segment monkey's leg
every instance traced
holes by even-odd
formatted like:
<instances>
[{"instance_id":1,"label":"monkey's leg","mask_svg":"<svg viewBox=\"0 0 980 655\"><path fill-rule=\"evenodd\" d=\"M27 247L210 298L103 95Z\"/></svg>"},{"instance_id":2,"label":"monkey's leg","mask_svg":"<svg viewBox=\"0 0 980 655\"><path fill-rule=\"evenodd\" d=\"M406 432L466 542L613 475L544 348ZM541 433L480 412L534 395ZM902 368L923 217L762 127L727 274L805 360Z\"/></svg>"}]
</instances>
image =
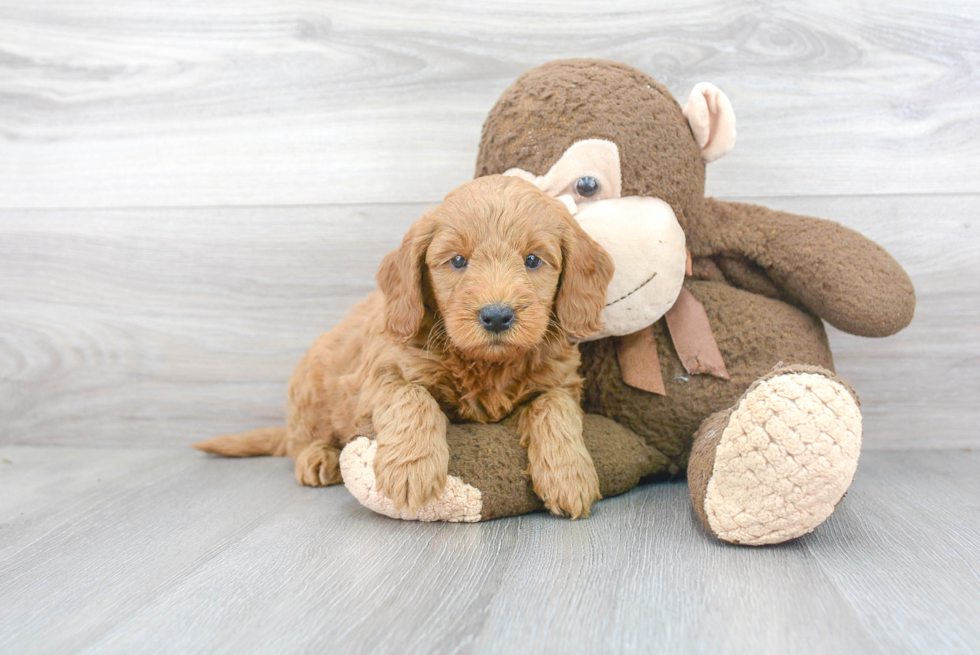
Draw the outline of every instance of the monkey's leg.
<instances>
[{"instance_id":1,"label":"monkey's leg","mask_svg":"<svg viewBox=\"0 0 980 655\"><path fill-rule=\"evenodd\" d=\"M530 476L526 473L529 464L526 449L521 446L517 432L503 425L451 424L446 434L450 452L449 479L442 495L413 512L395 509L394 504L376 489L373 473L374 442L366 438L354 439L342 452L340 462L345 484L358 501L368 509L393 518L428 521L473 522L528 513L544 509L542 501L534 494ZM607 498L629 491L644 477L667 472L671 462L631 431L604 417L587 414L584 421L584 438L599 477L601 496Z\"/></svg>"}]
</instances>

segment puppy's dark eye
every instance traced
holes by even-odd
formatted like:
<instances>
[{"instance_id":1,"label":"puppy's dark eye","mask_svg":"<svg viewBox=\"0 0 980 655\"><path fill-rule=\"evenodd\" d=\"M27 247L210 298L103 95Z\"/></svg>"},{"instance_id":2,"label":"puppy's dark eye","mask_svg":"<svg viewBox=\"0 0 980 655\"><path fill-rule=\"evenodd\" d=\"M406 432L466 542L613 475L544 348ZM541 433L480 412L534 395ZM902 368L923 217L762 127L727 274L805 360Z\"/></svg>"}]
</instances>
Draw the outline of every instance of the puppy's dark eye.
<instances>
[{"instance_id":1,"label":"puppy's dark eye","mask_svg":"<svg viewBox=\"0 0 980 655\"><path fill-rule=\"evenodd\" d=\"M526 268L531 269L536 269L540 267L542 263L542 260L534 254L530 254L525 258L525 262Z\"/></svg>"},{"instance_id":2,"label":"puppy's dark eye","mask_svg":"<svg viewBox=\"0 0 980 655\"><path fill-rule=\"evenodd\" d=\"M449 260L451 265L455 269L460 270L465 268L468 264L468 260L464 257L460 255L456 255L456 256Z\"/></svg>"},{"instance_id":3,"label":"puppy's dark eye","mask_svg":"<svg viewBox=\"0 0 980 655\"><path fill-rule=\"evenodd\" d=\"M578 195L585 198L589 198L598 193L600 186L598 181L594 177L588 176L584 176L577 181L575 185L575 190Z\"/></svg>"}]
</instances>

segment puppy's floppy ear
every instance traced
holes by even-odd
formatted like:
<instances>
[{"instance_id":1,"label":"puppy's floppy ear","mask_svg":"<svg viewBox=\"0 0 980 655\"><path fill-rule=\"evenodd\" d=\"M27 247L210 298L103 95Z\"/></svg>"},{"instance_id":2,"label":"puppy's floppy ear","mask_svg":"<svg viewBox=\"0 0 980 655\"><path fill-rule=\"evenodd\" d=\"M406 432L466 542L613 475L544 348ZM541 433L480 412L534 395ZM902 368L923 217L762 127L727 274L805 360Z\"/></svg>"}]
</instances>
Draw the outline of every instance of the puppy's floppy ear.
<instances>
[{"instance_id":1,"label":"puppy's floppy ear","mask_svg":"<svg viewBox=\"0 0 980 655\"><path fill-rule=\"evenodd\" d=\"M613 276L614 264L612 257L580 227L569 214L566 218L566 228L562 244L563 261L561 278L555 304L555 313L560 324L570 335L582 338L589 336L604 328L600 316L606 304L607 288Z\"/></svg>"},{"instance_id":2,"label":"puppy's floppy ear","mask_svg":"<svg viewBox=\"0 0 980 655\"><path fill-rule=\"evenodd\" d=\"M414 337L420 330L425 310L422 289L424 259L426 251L434 233L435 223L431 215L427 214L413 224L404 238L400 247L386 255L380 266L376 278L385 298L385 332L389 337L402 342Z\"/></svg>"}]
</instances>

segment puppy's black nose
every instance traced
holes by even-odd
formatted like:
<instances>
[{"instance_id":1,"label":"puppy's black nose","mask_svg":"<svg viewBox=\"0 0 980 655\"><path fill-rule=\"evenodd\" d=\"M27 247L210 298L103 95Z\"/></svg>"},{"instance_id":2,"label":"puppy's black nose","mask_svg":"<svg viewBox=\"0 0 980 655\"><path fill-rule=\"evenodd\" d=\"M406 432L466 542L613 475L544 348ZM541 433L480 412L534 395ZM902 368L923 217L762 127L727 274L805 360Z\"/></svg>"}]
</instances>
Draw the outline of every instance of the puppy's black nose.
<instances>
[{"instance_id":1,"label":"puppy's black nose","mask_svg":"<svg viewBox=\"0 0 980 655\"><path fill-rule=\"evenodd\" d=\"M509 329L513 323L515 316L513 309L508 306L500 304L484 306L479 313L479 319L484 328L489 331L498 334Z\"/></svg>"}]
</instances>

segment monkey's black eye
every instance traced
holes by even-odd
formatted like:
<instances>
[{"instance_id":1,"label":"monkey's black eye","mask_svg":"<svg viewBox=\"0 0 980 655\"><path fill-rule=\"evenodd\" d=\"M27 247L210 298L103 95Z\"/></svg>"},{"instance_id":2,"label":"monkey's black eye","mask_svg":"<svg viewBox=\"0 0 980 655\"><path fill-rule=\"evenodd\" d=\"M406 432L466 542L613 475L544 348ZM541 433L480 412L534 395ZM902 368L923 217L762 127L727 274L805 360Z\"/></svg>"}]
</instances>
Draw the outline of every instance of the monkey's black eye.
<instances>
[{"instance_id":1,"label":"monkey's black eye","mask_svg":"<svg viewBox=\"0 0 980 655\"><path fill-rule=\"evenodd\" d=\"M460 255L456 255L456 256L449 260L451 265L455 269L460 270L465 268L468 264L468 260L464 257Z\"/></svg>"},{"instance_id":2,"label":"monkey's black eye","mask_svg":"<svg viewBox=\"0 0 980 655\"><path fill-rule=\"evenodd\" d=\"M594 177L588 176L584 176L577 181L575 185L575 190L578 195L585 198L589 198L595 195L599 190L600 186L598 181Z\"/></svg>"},{"instance_id":3,"label":"monkey's black eye","mask_svg":"<svg viewBox=\"0 0 980 655\"><path fill-rule=\"evenodd\" d=\"M530 254L525 258L525 262L526 268L533 270L538 268L542 265L542 260L534 254Z\"/></svg>"}]
</instances>

